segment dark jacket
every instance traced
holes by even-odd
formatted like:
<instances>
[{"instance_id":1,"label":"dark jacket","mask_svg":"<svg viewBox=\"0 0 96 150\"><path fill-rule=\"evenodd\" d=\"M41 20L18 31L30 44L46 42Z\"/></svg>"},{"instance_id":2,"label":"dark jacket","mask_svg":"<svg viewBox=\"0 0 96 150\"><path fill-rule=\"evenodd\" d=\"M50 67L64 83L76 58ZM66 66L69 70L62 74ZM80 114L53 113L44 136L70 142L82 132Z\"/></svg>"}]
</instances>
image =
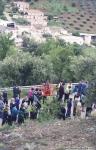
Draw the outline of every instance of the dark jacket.
<instances>
[{"instance_id":1,"label":"dark jacket","mask_svg":"<svg viewBox=\"0 0 96 150\"><path fill-rule=\"evenodd\" d=\"M59 88L59 95L64 95L64 86L62 84Z\"/></svg>"}]
</instances>

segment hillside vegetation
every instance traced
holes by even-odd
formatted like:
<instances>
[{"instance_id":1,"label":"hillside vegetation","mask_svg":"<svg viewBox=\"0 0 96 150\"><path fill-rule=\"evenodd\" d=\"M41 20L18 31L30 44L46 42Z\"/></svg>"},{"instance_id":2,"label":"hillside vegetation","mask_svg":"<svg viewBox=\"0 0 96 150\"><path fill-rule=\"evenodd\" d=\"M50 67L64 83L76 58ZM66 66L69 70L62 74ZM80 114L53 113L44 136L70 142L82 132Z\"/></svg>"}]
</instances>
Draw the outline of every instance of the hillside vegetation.
<instances>
[{"instance_id":1,"label":"hillside vegetation","mask_svg":"<svg viewBox=\"0 0 96 150\"><path fill-rule=\"evenodd\" d=\"M90 82L95 82L92 85L91 89L95 86L96 80L95 75L96 77L96 48L88 47L84 45L82 46L76 44L70 45L71 44L66 44L64 41L60 40L54 41L56 40L49 39L44 43L39 44L34 41L34 40L24 37L23 42L23 48L21 49L15 47L14 41L10 39L10 35L0 35L0 75L1 73L0 80L0 85L3 86L12 86L15 82L19 85L25 85L40 84L45 81L48 80L53 83L56 83L61 80L76 82L77 82L83 79L83 80L87 80ZM93 96L96 93L93 89L92 93L94 92ZM92 95L91 98L92 100Z\"/></svg>"},{"instance_id":2,"label":"hillside vegetation","mask_svg":"<svg viewBox=\"0 0 96 150\"><path fill-rule=\"evenodd\" d=\"M63 27L67 30L72 32L76 31L81 32L93 33L96 32L96 1L94 0L90 1L92 0L60 0L41 0L34 1L36 0L30 0L30 4L32 8L40 9L44 11L47 16L48 14L49 21L49 25L58 25ZM57 18L54 18L54 16L57 16Z\"/></svg>"}]
</instances>

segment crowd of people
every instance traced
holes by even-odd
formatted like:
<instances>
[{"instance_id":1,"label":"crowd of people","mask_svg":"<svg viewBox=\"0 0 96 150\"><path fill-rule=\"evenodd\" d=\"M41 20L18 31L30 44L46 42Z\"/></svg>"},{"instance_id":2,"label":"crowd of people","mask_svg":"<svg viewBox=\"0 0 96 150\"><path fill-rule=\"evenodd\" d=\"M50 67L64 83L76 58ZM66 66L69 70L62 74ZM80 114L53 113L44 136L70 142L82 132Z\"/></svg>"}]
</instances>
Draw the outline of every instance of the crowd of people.
<instances>
[{"instance_id":1,"label":"crowd of people","mask_svg":"<svg viewBox=\"0 0 96 150\"><path fill-rule=\"evenodd\" d=\"M43 105L47 99L47 96L50 96L50 83L46 83L43 89L41 88L33 88L29 89L27 96L23 98L21 96L21 90L18 86L14 86L13 89L13 98L11 98L10 102L8 99L8 95L7 90L4 90L0 95L0 118L2 118L2 125L6 124L11 125L14 123L23 124L26 118L34 119L38 118L38 116L42 107L42 103ZM85 111L85 101L86 93L88 86L88 82L83 81L77 84L73 85L71 82L66 84L62 81L56 86L55 91L56 94L51 95L52 96L54 96L56 100L60 102L60 109L58 113L57 114L57 118L65 120L66 118L70 118L73 114L74 117L79 117L81 116L81 112L85 112L86 116L90 116L88 115L91 113L92 109L96 109L96 104L93 104L95 105L91 107L87 107ZM45 89L47 90L44 90Z\"/></svg>"},{"instance_id":2,"label":"crowd of people","mask_svg":"<svg viewBox=\"0 0 96 150\"><path fill-rule=\"evenodd\" d=\"M94 110L96 111L96 103L89 104L91 105L89 106L85 106L87 98L86 100L86 98L88 86L88 82L84 81L80 81L80 82L76 84L74 85L76 86L72 86L75 84L73 84L70 82L67 84L65 86L63 82L60 82L58 90L58 101L61 101L61 104L65 102L66 106L62 106L61 108L61 112L59 113L59 117L64 119L68 117L72 117L71 116L80 118L82 113L84 116L85 117L89 117L93 109Z\"/></svg>"},{"instance_id":3,"label":"crowd of people","mask_svg":"<svg viewBox=\"0 0 96 150\"><path fill-rule=\"evenodd\" d=\"M38 111L40 110L41 106L41 102L40 102L42 97L42 93L41 89L35 88L37 89L32 88L28 91L28 95L22 99L21 96L21 91L19 87L18 86L14 86L13 89L13 99L12 97L10 101L8 101L8 95L6 90L4 90L0 96L0 118L2 118L2 124L3 126L6 122L7 123L12 126L13 122L17 122L18 124L22 124L26 118L30 117L30 119L36 119L37 117Z\"/></svg>"}]
</instances>

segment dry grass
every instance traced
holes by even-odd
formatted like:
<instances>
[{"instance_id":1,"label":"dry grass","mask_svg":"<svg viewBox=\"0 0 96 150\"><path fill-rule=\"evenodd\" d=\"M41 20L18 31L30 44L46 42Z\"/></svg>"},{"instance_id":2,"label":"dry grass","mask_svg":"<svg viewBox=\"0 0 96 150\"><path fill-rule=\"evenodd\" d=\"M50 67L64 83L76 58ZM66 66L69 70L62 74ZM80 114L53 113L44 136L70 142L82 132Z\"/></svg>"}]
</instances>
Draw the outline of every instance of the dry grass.
<instances>
[{"instance_id":1,"label":"dry grass","mask_svg":"<svg viewBox=\"0 0 96 150\"><path fill-rule=\"evenodd\" d=\"M1 132L0 133L0 142L6 147L5 150L14 150L12 149L20 150L24 150L24 148L26 144L30 146L35 146L38 148L35 150L65 150L66 148L71 149L75 149L75 148L79 150L80 148L86 150L87 150L89 146L91 149L89 150L95 150L96 148L96 127L95 125L96 121L90 120L81 120L83 121L77 120L69 120L63 121L55 120L55 121L48 123L41 124L36 121L30 121L25 124L27 125L23 125L10 130L5 130Z\"/></svg>"}]
</instances>

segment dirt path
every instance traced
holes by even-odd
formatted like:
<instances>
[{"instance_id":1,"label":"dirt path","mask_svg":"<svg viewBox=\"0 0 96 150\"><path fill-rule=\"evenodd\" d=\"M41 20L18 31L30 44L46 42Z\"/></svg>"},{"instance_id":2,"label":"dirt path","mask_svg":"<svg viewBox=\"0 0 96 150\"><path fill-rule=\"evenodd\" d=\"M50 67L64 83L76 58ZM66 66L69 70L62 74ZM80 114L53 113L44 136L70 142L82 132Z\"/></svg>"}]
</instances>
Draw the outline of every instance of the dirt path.
<instances>
[{"instance_id":1,"label":"dirt path","mask_svg":"<svg viewBox=\"0 0 96 150\"><path fill-rule=\"evenodd\" d=\"M43 124L37 123L39 122L34 122L30 121L26 123L26 124L11 130L5 130L1 132L0 133L0 141L2 144L3 145L1 150L24 150L24 148L27 150L72 150L70 149L77 150L81 149L88 150L96 150L96 128L95 123L96 125L96 119L95 121L91 119L92 120L81 120L83 121L77 120L70 120L62 121L56 120L52 122Z\"/></svg>"}]
</instances>

